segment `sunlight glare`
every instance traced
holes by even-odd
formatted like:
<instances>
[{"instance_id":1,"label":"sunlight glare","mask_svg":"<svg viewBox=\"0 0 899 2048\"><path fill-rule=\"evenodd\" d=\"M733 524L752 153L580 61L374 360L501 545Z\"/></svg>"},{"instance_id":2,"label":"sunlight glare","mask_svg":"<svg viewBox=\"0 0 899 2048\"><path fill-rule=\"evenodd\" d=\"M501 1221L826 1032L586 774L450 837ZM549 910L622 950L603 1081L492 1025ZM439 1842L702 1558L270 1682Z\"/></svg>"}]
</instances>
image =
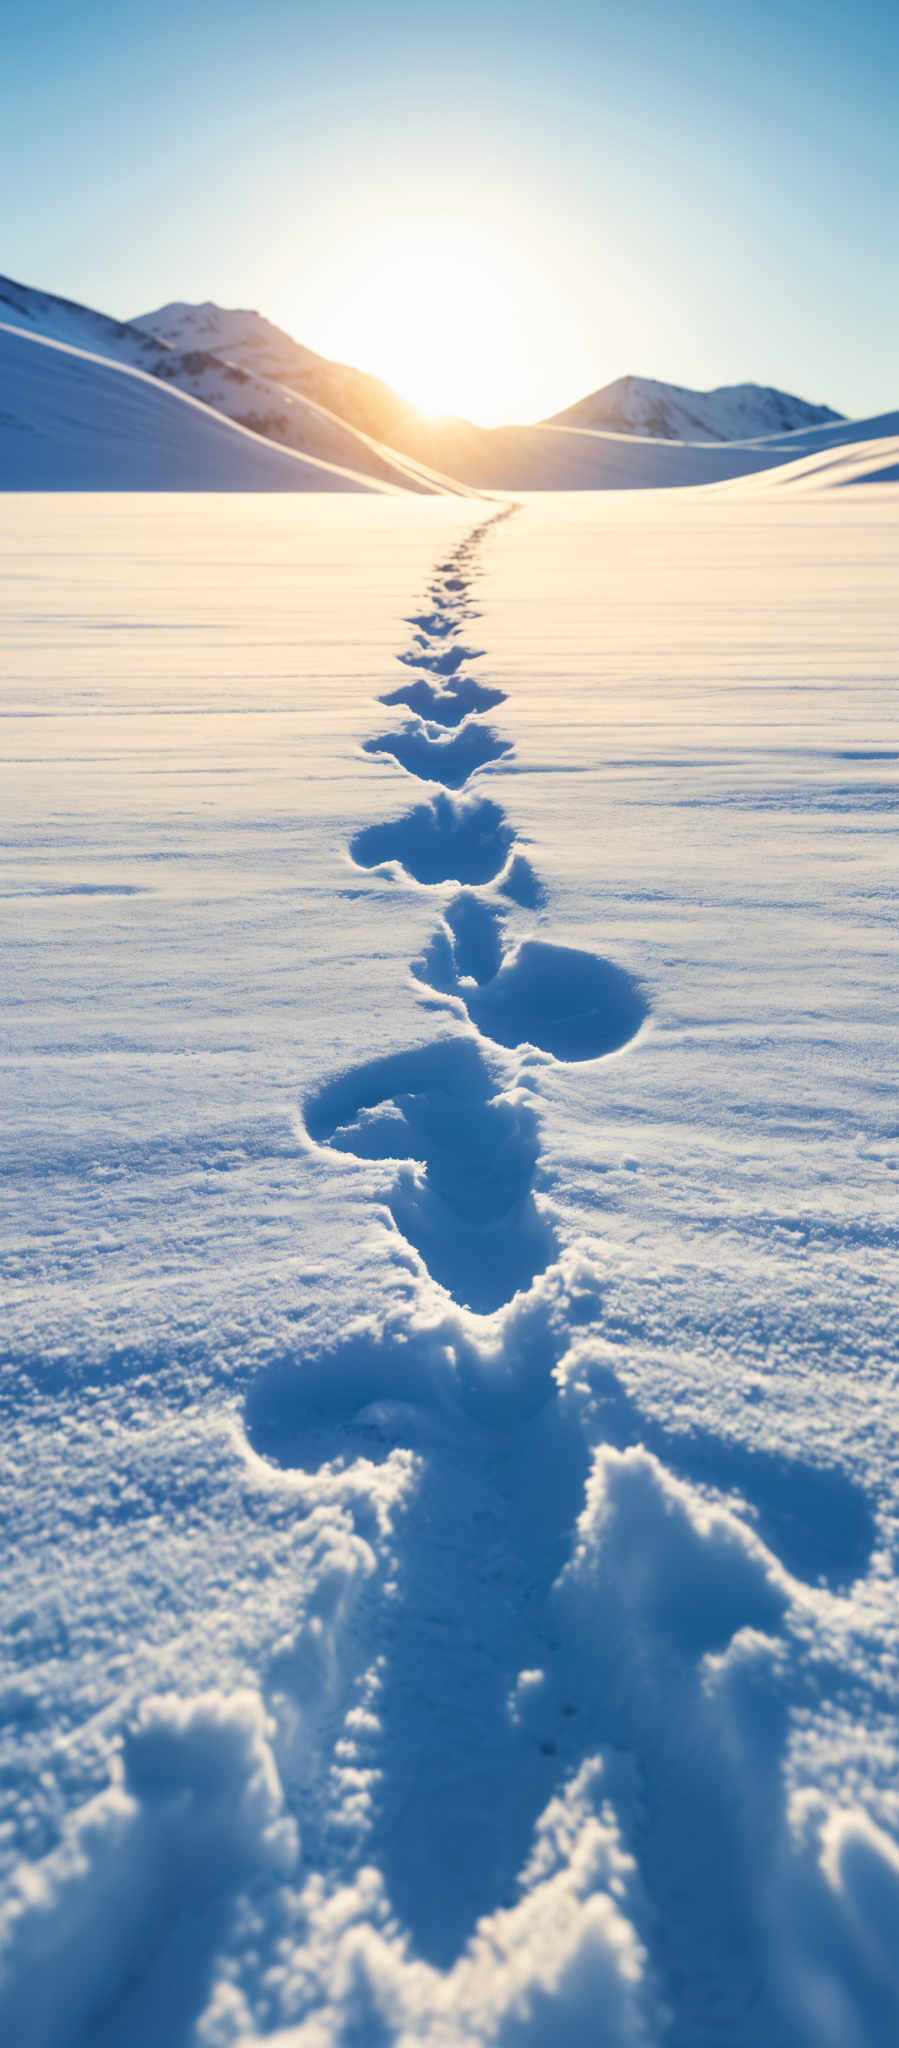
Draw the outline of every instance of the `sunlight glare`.
<instances>
[{"instance_id":1,"label":"sunlight glare","mask_svg":"<svg viewBox=\"0 0 899 2048\"><path fill-rule=\"evenodd\" d=\"M559 354L563 316L546 275L500 227L447 215L424 215L381 220L342 238L316 272L282 293L274 317L316 350L383 378L420 409L431 414L458 414L484 424L538 416L548 361Z\"/></svg>"}]
</instances>

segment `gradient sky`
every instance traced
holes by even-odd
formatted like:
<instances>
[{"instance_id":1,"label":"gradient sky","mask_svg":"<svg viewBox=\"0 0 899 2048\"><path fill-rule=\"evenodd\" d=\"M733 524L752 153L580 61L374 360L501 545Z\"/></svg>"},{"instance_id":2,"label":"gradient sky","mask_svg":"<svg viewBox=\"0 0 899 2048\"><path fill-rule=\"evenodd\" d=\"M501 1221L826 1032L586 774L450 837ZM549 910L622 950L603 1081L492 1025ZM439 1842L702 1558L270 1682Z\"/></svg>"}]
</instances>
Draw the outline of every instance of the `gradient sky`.
<instances>
[{"instance_id":1,"label":"gradient sky","mask_svg":"<svg viewBox=\"0 0 899 2048\"><path fill-rule=\"evenodd\" d=\"M560 0L551 6L343 0L315 9L291 0L32 1L4 12L4 117L0 129L0 187L6 199L0 270L126 318L179 298L259 307L308 345L396 380L440 330L439 384L457 357L468 409L485 417L538 418L627 371L702 387L754 378L859 415L899 405L899 9L896 0L713 6L705 0ZM395 252L389 318L374 303L386 222ZM458 252L466 221L475 222L484 292ZM471 396L479 348L491 370L478 403Z\"/></svg>"}]
</instances>

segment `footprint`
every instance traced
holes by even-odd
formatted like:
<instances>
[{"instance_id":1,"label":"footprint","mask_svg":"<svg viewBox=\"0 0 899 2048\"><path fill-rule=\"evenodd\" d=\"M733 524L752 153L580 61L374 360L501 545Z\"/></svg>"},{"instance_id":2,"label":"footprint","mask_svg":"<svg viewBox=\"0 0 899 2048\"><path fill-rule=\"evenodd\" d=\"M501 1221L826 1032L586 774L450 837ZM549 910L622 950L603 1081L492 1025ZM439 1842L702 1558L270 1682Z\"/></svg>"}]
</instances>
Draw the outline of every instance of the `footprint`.
<instances>
[{"instance_id":1,"label":"footprint","mask_svg":"<svg viewBox=\"0 0 899 2048\"><path fill-rule=\"evenodd\" d=\"M279 1360L265 1368L252 1384L245 1401L244 1423L248 1440L257 1453L285 1469L301 1469L313 1474L325 1464L350 1463L359 1457L382 1463L397 1445L415 1446L428 1432L428 1421L445 1403L435 1377L433 1350L393 1330L387 1340L367 1329L298 1363L294 1358Z\"/></svg>"},{"instance_id":2,"label":"footprint","mask_svg":"<svg viewBox=\"0 0 899 2048\"><path fill-rule=\"evenodd\" d=\"M876 1537L874 1517L864 1490L842 1469L728 1440L707 1429L670 1430L641 1411L609 1368L593 1367L590 1371L591 1393L604 1440L622 1449L640 1442L671 1470L691 1482L735 1495L735 1512L748 1513L764 1542L783 1562L792 1575L812 1585L823 1580L833 1592L844 1592L867 1570Z\"/></svg>"},{"instance_id":3,"label":"footprint","mask_svg":"<svg viewBox=\"0 0 899 2048\"><path fill-rule=\"evenodd\" d=\"M465 1340L456 1324L407 1332L396 1321L387 1331L363 1330L308 1358L284 1360L265 1368L249 1389L243 1415L252 1449L282 1468L312 1471L362 1458L382 1462L397 1444L419 1453L418 1481L406 1497L387 1643L371 1725L371 1762L379 1774L366 1851L384 1875L392 1906L421 1956L440 1968L450 1968L482 1916L510 1893L532 1847L533 1826L560 1778L554 1742L542 1744L510 1717L509 1703L517 1678L547 1654L540 1627L548 1594L570 1551L570 1528L581 1507L589 1463L583 1442L562 1422L555 1401L532 1415L512 1404L501 1429L472 1417L465 1398ZM579 1760L576 1726L565 1748L562 1770Z\"/></svg>"},{"instance_id":4,"label":"footprint","mask_svg":"<svg viewBox=\"0 0 899 2048\"><path fill-rule=\"evenodd\" d=\"M502 957L502 928L503 914L470 890L463 890L447 908L444 914L451 936L455 967L459 975L471 979L480 985L492 980L500 968Z\"/></svg>"},{"instance_id":5,"label":"footprint","mask_svg":"<svg viewBox=\"0 0 899 2048\"><path fill-rule=\"evenodd\" d=\"M435 685L423 677L413 683L405 684L381 697L379 701L387 706L403 705L429 721L447 728L456 728L470 715L490 711L505 701L505 693L480 684L473 679L461 678L444 688Z\"/></svg>"},{"instance_id":6,"label":"footprint","mask_svg":"<svg viewBox=\"0 0 899 2048\"><path fill-rule=\"evenodd\" d=\"M501 893L520 907L532 910L543 908L547 900L547 893L527 858L520 853L513 856L507 868L497 884Z\"/></svg>"},{"instance_id":7,"label":"footprint","mask_svg":"<svg viewBox=\"0 0 899 2048\"><path fill-rule=\"evenodd\" d=\"M422 723L405 725L397 732L388 733L364 743L364 752L392 756L409 774L458 791L477 770L509 753L510 743L499 739L497 735L479 722L468 720L449 738L428 730Z\"/></svg>"},{"instance_id":8,"label":"footprint","mask_svg":"<svg viewBox=\"0 0 899 2048\"><path fill-rule=\"evenodd\" d=\"M430 637L447 637L458 629L458 624L451 615L444 611L434 611L434 612L411 615L405 622L419 629Z\"/></svg>"},{"instance_id":9,"label":"footprint","mask_svg":"<svg viewBox=\"0 0 899 2048\"><path fill-rule=\"evenodd\" d=\"M501 913L466 891L445 912L446 942L437 937L417 966L418 976L443 993L459 996L480 1034L510 1049L528 1043L566 1063L597 1059L621 1048L637 1033L649 1012L638 981L623 969L593 953L527 939L502 958Z\"/></svg>"},{"instance_id":10,"label":"footprint","mask_svg":"<svg viewBox=\"0 0 899 2048\"><path fill-rule=\"evenodd\" d=\"M448 881L485 883L501 874L515 836L500 807L483 798L453 799L442 793L400 819L363 828L351 841L350 854L359 866L370 869L396 860L413 879L426 886Z\"/></svg>"},{"instance_id":11,"label":"footprint","mask_svg":"<svg viewBox=\"0 0 899 2048\"><path fill-rule=\"evenodd\" d=\"M472 1040L456 1038L370 1062L325 1084L303 1106L310 1138L361 1159L395 1161L401 1168L386 1200L399 1232L419 1253L431 1276L461 1305L487 1315L507 1303L549 1265L557 1252L556 1234L533 1200L533 1186L538 1160L537 1122L531 1106L495 1092L495 1083L481 1054Z\"/></svg>"},{"instance_id":12,"label":"footprint","mask_svg":"<svg viewBox=\"0 0 899 2048\"><path fill-rule=\"evenodd\" d=\"M405 652L396 657L401 663L411 666L425 668L442 677L452 677L464 662L481 658L484 650L472 650L458 644L439 652L429 651L419 635L419 649Z\"/></svg>"},{"instance_id":13,"label":"footprint","mask_svg":"<svg viewBox=\"0 0 899 2048\"><path fill-rule=\"evenodd\" d=\"M618 1050L636 1034L648 1015L648 1006L634 977L616 965L591 953L528 939L509 955L492 979L473 990L460 990L472 1020L484 1035L510 1049L526 1042L564 1062L594 1060Z\"/></svg>"}]
</instances>

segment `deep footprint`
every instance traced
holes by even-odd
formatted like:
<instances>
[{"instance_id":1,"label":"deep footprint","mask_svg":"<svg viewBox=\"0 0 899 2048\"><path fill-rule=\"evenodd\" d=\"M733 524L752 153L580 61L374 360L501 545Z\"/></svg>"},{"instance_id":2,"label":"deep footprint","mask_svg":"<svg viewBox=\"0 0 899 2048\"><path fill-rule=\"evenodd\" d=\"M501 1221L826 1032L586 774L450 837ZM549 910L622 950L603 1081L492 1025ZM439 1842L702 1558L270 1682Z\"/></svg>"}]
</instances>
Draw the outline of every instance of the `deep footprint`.
<instances>
[{"instance_id":1,"label":"deep footprint","mask_svg":"<svg viewBox=\"0 0 899 2048\"><path fill-rule=\"evenodd\" d=\"M526 1042L566 1063L598 1059L620 1049L636 1035L649 1011L636 979L620 967L591 953L531 940L523 942L488 983L462 992L468 1012L480 1032L509 1049Z\"/></svg>"},{"instance_id":2,"label":"deep footprint","mask_svg":"<svg viewBox=\"0 0 899 2048\"><path fill-rule=\"evenodd\" d=\"M498 885L503 895L523 908L537 910L543 907L547 900L547 893L528 859L519 853L513 856Z\"/></svg>"},{"instance_id":3,"label":"deep footprint","mask_svg":"<svg viewBox=\"0 0 899 2048\"><path fill-rule=\"evenodd\" d=\"M457 679L448 687L439 687L423 677L412 683L403 685L381 697L379 701L387 706L403 705L429 721L450 729L458 727L469 715L490 711L505 701L505 693L480 684L469 678Z\"/></svg>"},{"instance_id":4,"label":"deep footprint","mask_svg":"<svg viewBox=\"0 0 899 2048\"><path fill-rule=\"evenodd\" d=\"M535 1413L520 1411L513 1397L501 1430L474 1421L465 1410L458 1331L447 1346L434 1330L407 1333L395 1326L388 1332L363 1331L310 1356L284 1359L266 1368L249 1388L243 1416L252 1449L281 1468L314 1472L364 1459L380 1463L400 1444L420 1453L419 1481L403 1505L404 1526L372 1749L380 1777L369 1852L383 1873L391 1903L421 1954L439 1968L450 1968L484 1913L509 1894L532 1846L533 1825L559 1781L559 1760L511 1720L507 1705L519 1673L541 1661L547 1649L539 1631L546 1597L569 1552L571 1526L582 1504L588 1457L582 1440L563 1423L552 1400Z\"/></svg>"},{"instance_id":5,"label":"deep footprint","mask_svg":"<svg viewBox=\"0 0 899 2048\"><path fill-rule=\"evenodd\" d=\"M305 1124L311 1138L360 1159L392 1160L401 1166L387 1201L398 1230L419 1254L432 1277L459 1303L485 1315L504 1305L548 1266L558 1250L554 1230L537 1208L532 1192L538 1157L537 1123L531 1107L496 1094L494 1081L477 1047L469 1039L445 1039L433 1045L370 1062L327 1083L304 1104ZM413 1170L411 1161L425 1168L424 1175Z\"/></svg>"},{"instance_id":6,"label":"deep footprint","mask_svg":"<svg viewBox=\"0 0 899 2048\"><path fill-rule=\"evenodd\" d=\"M794 1576L813 1585L823 1580L833 1592L845 1592L867 1570L876 1536L874 1517L864 1490L843 1470L725 1439L706 1429L671 1430L641 1411L609 1368L592 1367L590 1385L603 1440L621 1449L640 1442L670 1469L690 1482L736 1495L735 1512L744 1501L761 1538Z\"/></svg>"},{"instance_id":7,"label":"deep footprint","mask_svg":"<svg viewBox=\"0 0 899 2048\"><path fill-rule=\"evenodd\" d=\"M565 1063L593 1060L617 1051L631 1040L648 1016L648 1005L638 982L627 971L592 953L530 939L501 959L501 912L465 891L447 908L444 931L436 935L415 970L420 978L442 993L459 996L481 1035L512 1050L527 1043Z\"/></svg>"},{"instance_id":8,"label":"deep footprint","mask_svg":"<svg viewBox=\"0 0 899 2048\"><path fill-rule=\"evenodd\" d=\"M494 879L503 870L514 836L502 810L493 802L481 798L454 799L442 794L399 819L363 828L350 843L351 856L359 866L370 869L396 860L413 879L426 886L448 881L484 883Z\"/></svg>"},{"instance_id":9,"label":"deep footprint","mask_svg":"<svg viewBox=\"0 0 899 2048\"><path fill-rule=\"evenodd\" d=\"M480 985L492 981L500 969L502 958L503 913L470 890L463 890L445 910L445 922L450 934L455 967L458 974L473 980Z\"/></svg>"},{"instance_id":10,"label":"deep footprint","mask_svg":"<svg viewBox=\"0 0 899 2048\"><path fill-rule=\"evenodd\" d=\"M467 722L450 738L428 730L421 724L407 724L398 731L385 734L364 743L364 752L390 756L408 773L422 780L438 783L449 789L459 790L475 772L509 753L510 743L502 740L489 728L473 720Z\"/></svg>"},{"instance_id":11,"label":"deep footprint","mask_svg":"<svg viewBox=\"0 0 899 2048\"><path fill-rule=\"evenodd\" d=\"M411 615L406 622L424 632L430 637L447 637L458 629L458 624L452 616L442 611Z\"/></svg>"},{"instance_id":12,"label":"deep footprint","mask_svg":"<svg viewBox=\"0 0 899 2048\"><path fill-rule=\"evenodd\" d=\"M244 1420L248 1441L258 1454L286 1469L319 1470L323 1464L347 1464L361 1457L381 1463L398 1444L415 1445L427 1431L428 1419L440 1409L444 1397L435 1379L433 1349L392 1332L387 1341L370 1332L361 1332L298 1363L294 1358L275 1361L258 1375L246 1396Z\"/></svg>"},{"instance_id":13,"label":"deep footprint","mask_svg":"<svg viewBox=\"0 0 899 2048\"><path fill-rule=\"evenodd\" d=\"M397 658L403 664L427 669L433 673L443 677L452 677L466 660L481 659L483 650L472 650L455 643L451 648L436 652L429 650L422 636L418 636L419 647L401 654Z\"/></svg>"}]
</instances>

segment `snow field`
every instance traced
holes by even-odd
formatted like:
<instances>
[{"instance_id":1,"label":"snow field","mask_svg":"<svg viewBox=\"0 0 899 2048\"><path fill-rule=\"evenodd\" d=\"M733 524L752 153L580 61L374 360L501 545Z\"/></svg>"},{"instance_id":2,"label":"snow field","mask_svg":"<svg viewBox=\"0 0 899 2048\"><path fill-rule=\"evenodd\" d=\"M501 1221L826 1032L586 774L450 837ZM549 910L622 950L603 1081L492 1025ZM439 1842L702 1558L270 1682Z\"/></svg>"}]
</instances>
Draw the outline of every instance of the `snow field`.
<instances>
[{"instance_id":1,"label":"snow field","mask_svg":"<svg viewBox=\"0 0 899 2048\"><path fill-rule=\"evenodd\" d=\"M857 493L852 507L550 502L496 517L444 506L292 508L149 511L57 540L58 624L16 586L11 882L26 907L12 994L21 1072L9 1157L23 1209L9 1385L16 1535L7 1593L26 1672L9 1724L24 1731L32 1786L6 1918L7 2008L22 2042L144 2043L183 2042L481 2041L884 2044L896 2026L895 1665L888 1260L895 1229L886 920L895 755L884 683L893 675L892 505ZM43 2002L27 1995L37 1952L59 1961ZM51 815L49 842L29 836L35 793ZM31 1151L14 1152L27 1102L36 1110ZM398 615L423 590L403 646ZM27 516L11 572L30 561ZM372 698L393 711L370 738Z\"/></svg>"}]
</instances>

